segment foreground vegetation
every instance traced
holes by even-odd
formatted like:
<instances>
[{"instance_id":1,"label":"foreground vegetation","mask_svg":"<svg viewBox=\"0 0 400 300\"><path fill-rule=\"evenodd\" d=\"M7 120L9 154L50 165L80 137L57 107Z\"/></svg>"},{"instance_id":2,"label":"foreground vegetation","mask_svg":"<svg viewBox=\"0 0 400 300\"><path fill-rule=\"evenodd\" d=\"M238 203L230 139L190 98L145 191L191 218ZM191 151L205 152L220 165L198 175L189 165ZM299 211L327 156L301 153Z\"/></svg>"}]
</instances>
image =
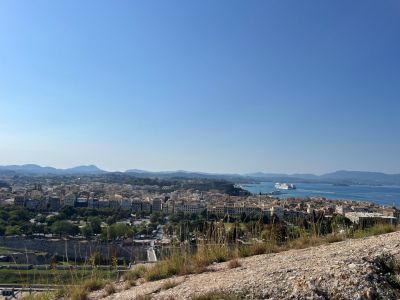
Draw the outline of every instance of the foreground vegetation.
<instances>
[{"instance_id":1,"label":"foreground vegetation","mask_svg":"<svg viewBox=\"0 0 400 300\"><path fill-rule=\"evenodd\" d=\"M136 285L144 281L152 281L169 278L175 276L201 273L207 270L208 266L213 263L224 262L228 262L228 268L240 268L241 264L239 258L268 253L274 253L294 249L300 249L323 244L338 242L350 238L360 238L392 232L398 229L396 227L385 224L377 224L367 229L355 230L346 234L331 234L324 236L319 236L306 234L294 239L282 242L272 241L272 240L261 242L257 241L247 244L238 244L232 245L221 240L213 243L200 243L194 252L184 248L178 250L174 250L169 257L151 266L138 265L132 270L125 273L123 277L128 287ZM30 300L48 300L63 296L69 299L76 300L85 300L90 292L103 288L108 295L116 292L115 286L111 283L113 279L102 274L98 270L94 270L90 275L80 277L76 275L74 286L50 294L46 293L27 299ZM398 285L397 277L393 276L394 270L400 270L396 264L389 258L382 258L381 264L388 270L388 277L393 285ZM242 299L241 295L226 295L217 292L201 295L193 295L193 299L201 300L214 299ZM173 279L169 279L162 285L162 289L169 289L174 287L180 283Z\"/></svg>"},{"instance_id":2,"label":"foreground vegetation","mask_svg":"<svg viewBox=\"0 0 400 300\"><path fill-rule=\"evenodd\" d=\"M93 278L85 280L78 285L67 287L65 287L57 291L53 292L47 292L29 296L22 299L25 300L49 300L61 298L75 300L83 300L87 299L87 296L90 292L98 290L111 285L107 280L96 278L98 277L93 277Z\"/></svg>"},{"instance_id":3,"label":"foreground vegetation","mask_svg":"<svg viewBox=\"0 0 400 300\"><path fill-rule=\"evenodd\" d=\"M87 279L93 278L93 270L38 270L34 269L28 270L20 270L0 269L0 282L3 284L22 284L28 286L32 284L59 285L73 285L81 282ZM96 270L96 277L107 280L115 280L117 277L117 272L114 270L109 271L103 270Z\"/></svg>"},{"instance_id":4,"label":"foreground vegetation","mask_svg":"<svg viewBox=\"0 0 400 300\"><path fill-rule=\"evenodd\" d=\"M393 232L398 229L394 226L386 224L377 224L367 229L361 231L361 229L351 232L346 235L336 234L332 234L324 236L309 235L305 234L295 239L284 242L279 242L272 240L265 242L256 242L249 244L239 245L230 245L227 243L214 241L216 242L212 244L202 244L198 245L196 253L192 253L186 249L178 250L173 252L170 257L157 263L149 269L141 268L136 269L127 273L125 279L130 280L139 278L143 278L148 281L153 281L168 278L177 275L183 275L201 273L205 271L210 264L229 261L229 268L241 267L236 258L239 258L269 253L275 253L292 249L301 249L314 246L342 241L348 238L359 238Z\"/></svg>"}]
</instances>

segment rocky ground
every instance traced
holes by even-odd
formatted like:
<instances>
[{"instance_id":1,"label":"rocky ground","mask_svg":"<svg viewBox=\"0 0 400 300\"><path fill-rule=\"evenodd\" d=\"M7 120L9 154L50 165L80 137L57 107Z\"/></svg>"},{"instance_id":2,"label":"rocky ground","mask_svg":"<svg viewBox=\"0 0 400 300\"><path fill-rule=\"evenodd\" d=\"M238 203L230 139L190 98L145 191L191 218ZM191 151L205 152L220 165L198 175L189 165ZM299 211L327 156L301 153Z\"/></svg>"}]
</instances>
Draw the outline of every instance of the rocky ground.
<instances>
[{"instance_id":1,"label":"rocky ground","mask_svg":"<svg viewBox=\"0 0 400 300\"><path fill-rule=\"evenodd\" d=\"M228 263L215 264L209 267L209 271L201 274L177 277L171 279L176 286L165 290L164 280L153 282L145 282L138 286L127 288L125 283L116 283L117 292L106 297L105 291L98 291L90 295L91 299L194 299L199 295L210 293L243 297L247 299L400 299L400 295L396 287L400 281L387 265L381 263L383 257L385 262L400 258L400 231L389 234L362 239L351 240L299 250L292 250L274 254L261 255L240 259L241 266L233 269L228 268Z\"/></svg>"}]
</instances>

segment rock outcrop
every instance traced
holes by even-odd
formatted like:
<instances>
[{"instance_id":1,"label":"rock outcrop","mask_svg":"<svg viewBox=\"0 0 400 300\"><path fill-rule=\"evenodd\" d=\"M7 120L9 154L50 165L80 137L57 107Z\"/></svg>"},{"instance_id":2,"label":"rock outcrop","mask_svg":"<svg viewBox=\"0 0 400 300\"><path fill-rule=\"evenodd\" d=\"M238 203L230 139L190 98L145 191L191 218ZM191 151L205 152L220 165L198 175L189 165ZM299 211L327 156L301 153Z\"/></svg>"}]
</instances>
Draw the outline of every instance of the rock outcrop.
<instances>
[{"instance_id":1,"label":"rock outcrop","mask_svg":"<svg viewBox=\"0 0 400 300\"><path fill-rule=\"evenodd\" d=\"M393 263L400 255L400 232L393 233L362 239L356 239L299 250L292 250L274 254L261 255L240 259L241 266L230 270L228 263L215 264L209 267L208 272L194 275L175 277L171 279L176 286L163 290L165 280L154 282L147 282L125 290L123 282L116 284L118 292L106 297L104 290L90 294L91 299L142 299L146 296L152 299L191 299L199 295L210 293L218 293L226 295L234 295L248 299L400 299L400 293L397 289L399 281L395 272L397 265Z\"/></svg>"}]
</instances>

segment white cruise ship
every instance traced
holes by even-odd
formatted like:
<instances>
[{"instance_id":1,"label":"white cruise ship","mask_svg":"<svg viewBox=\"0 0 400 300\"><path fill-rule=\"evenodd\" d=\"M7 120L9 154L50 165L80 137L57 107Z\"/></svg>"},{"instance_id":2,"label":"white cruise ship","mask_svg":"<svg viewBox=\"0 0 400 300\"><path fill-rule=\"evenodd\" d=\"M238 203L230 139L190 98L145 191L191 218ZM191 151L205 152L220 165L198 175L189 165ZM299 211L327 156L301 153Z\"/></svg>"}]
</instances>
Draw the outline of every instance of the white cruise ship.
<instances>
[{"instance_id":1,"label":"white cruise ship","mask_svg":"<svg viewBox=\"0 0 400 300\"><path fill-rule=\"evenodd\" d=\"M289 190L296 189L296 186L294 184L288 183L281 183L277 182L279 183L275 183L275 188L281 190Z\"/></svg>"}]
</instances>

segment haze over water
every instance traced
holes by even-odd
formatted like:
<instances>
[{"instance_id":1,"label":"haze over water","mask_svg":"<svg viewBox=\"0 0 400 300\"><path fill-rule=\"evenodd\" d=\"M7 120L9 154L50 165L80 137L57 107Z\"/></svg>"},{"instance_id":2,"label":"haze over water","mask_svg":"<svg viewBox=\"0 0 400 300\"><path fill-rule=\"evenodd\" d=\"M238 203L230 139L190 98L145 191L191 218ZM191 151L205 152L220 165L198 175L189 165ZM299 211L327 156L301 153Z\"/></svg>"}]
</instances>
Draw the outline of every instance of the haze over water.
<instances>
[{"instance_id":1,"label":"haze over water","mask_svg":"<svg viewBox=\"0 0 400 300\"><path fill-rule=\"evenodd\" d=\"M362 185L340 186L336 186L332 184L320 183L297 183L295 182L297 189L293 190L281 191L283 193L276 196L282 199L293 197L305 198L308 197L324 197L329 199L340 200L370 201L378 204L392 206L393 204L398 208L400 204L400 186L376 186ZM259 184L246 184L242 187L252 193L269 193L275 190L274 183L272 182L263 182Z\"/></svg>"}]
</instances>

